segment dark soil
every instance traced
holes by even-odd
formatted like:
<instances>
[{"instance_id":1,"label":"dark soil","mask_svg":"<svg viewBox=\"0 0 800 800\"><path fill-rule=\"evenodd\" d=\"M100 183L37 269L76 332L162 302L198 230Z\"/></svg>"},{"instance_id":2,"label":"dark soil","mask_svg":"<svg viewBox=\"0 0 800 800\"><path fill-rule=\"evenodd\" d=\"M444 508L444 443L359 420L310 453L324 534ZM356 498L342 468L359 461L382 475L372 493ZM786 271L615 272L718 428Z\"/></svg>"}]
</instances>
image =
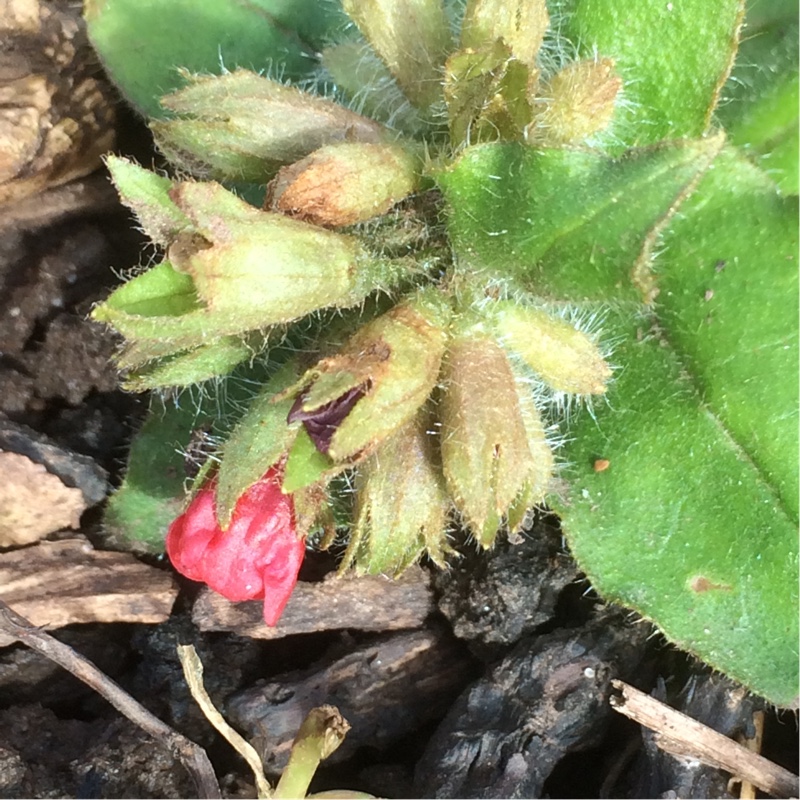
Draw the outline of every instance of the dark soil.
<instances>
[{"instance_id":1,"label":"dark soil","mask_svg":"<svg viewBox=\"0 0 800 800\"><path fill-rule=\"evenodd\" d=\"M291 702L302 694L339 706L352 726L347 745L319 773L311 789L349 788L387 797L738 797L725 773L664 755L638 727L613 711L608 702L611 678L620 678L648 692L652 690L728 734L747 733L760 702L671 648L646 624L627 612L602 605L575 569L553 518L540 518L517 545L502 543L486 555L465 544L462 559L433 579L437 608L417 630L379 633L333 630L262 642L225 633L201 633L190 620L191 586L180 598L169 621L159 625L90 624L65 627L54 635L84 654L158 716L208 750L226 796L255 796L252 780L242 760L217 735L189 696L175 651L176 643L194 642L203 661L208 692L232 722L262 750L268 768L280 769L296 708ZM143 399L120 391L111 358L117 343L108 331L86 319L89 309L118 283L118 272L140 264L143 244L126 211L113 205L105 210L71 214L49 225L12 226L0 238L0 409L3 416L94 462L108 473L111 487L119 482L127 445L144 411ZM196 791L190 777L168 752L81 683L19 643L0 649L0 797L191 797ZM768 709L764 755L790 768L796 768L796 723L793 716ZM99 506L85 512L81 530L54 536L82 536L103 547Z\"/></svg>"}]
</instances>

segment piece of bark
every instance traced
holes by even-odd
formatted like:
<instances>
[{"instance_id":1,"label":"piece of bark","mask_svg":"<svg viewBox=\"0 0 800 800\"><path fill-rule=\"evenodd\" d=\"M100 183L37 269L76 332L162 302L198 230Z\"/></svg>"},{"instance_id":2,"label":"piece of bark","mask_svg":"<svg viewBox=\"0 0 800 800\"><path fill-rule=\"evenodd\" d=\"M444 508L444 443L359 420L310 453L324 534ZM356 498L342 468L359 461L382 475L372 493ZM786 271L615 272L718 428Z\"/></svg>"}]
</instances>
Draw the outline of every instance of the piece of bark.
<instances>
[{"instance_id":1,"label":"piece of bark","mask_svg":"<svg viewBox=\"0 0 800 800\"><path fill-rule=\"evenodd\" d=\"M68 217L81 214L99 214L117 211L119 204L119 198L107 174L103 172L91 175L22 199L14 203L0 206L0 233L7 236L10 229L25 230L39 228L56 223Z\"/></svg>"},{"instance_id":2,"label":"piece of bark","mask_svg":"<svg viewBox=\"0 0 800 800\"><path fill-rule=\"evenodd\" d=\"M66 486L56 475L50 473L41 465L22 455L0 451L0 547L20 546L33 543L56 531L66 528L77 529L80 524L80 517L86 507L82 493L79 489Z\"/></svg>"},{"instance_id":3,"label":"piece of bark","mask_svg":"<svg viewBox=\"0 0 800 800\"><path fill-rule=\"evenodd\" d=\"M295 634L340 629L354 629L366 631L398 630L420 627L434 606L429 573L419 567L412 567L396 580L381 576L341 577L331 574L319 583L302 582L298 583L277 626L273 628L265 626L261 601L234 603L207 589L202 589L194 605L191 617L201 631L229 631L241 636L264 639L276 639Z\"/></svg>"},{"instance_id":4,"label":"piece of bark","mask_svg":"<svg viewBox=\"0 0 800 800\"><path fill-rule=\"evenodd\" d=\"M86 507L91 507L104 499L108 490L107 476L104 470L90 457L79 454L60 446L44 435L30 428L0 417L0 451L21 455L42 466L46 471L59 479L65 486L78 489L83 497Z\"/></svg>"},{"instance_id":5,"label":"piece of bark","mask_svg":"<svg viewBox=\"0 0 800 800\"><path fill-rule=\"evenodd\" d=\"M114 146L112 90L100 75L89 46L79 8L66 1L22 0L0 0L0 204L8 204L90 173L99 167L101 155Z\"/></svg>"},{"instance_id":6,"label":"piece of bark","mask_svg":"<svg viewBox=\"0 0 800 800\"><path fill-rule=\"evenodd\" d=\"M633 670L641 658L649 627L628 623L625 612L608 608L599 610L582 628L558 631L520 642L487 676L467 689L458 699L430 741L416 769L415 796L433 798L468 797L499 798L541 798L544 783L559 760L569 752L595 746L601 738L612 712L608 702L612 678Z\"/></svg>"},{"instance_id":7,"label":"piece of bark","mask_svg":"<svg viewBox=\"0 0 800 800\"><path fill-rule=\"evenodd\" d=\"M426 630L392 635L376 643L362 647L332 663L317 665L308 671L281 676L260 687L255 687L233 695L226 704L226 717L245 733L264 759L265 771L275 775L285 767L293 738L308 710L321 704L334 704L352 727L343 743L325 762L337 763L351 757L360 746L383 748L441 715L472 674L472 665L463 648L448 633Z\"/></svg>"},{"instance_id":8,"label":"piece of bark","mask_svg":"<svg viewBox=\"0 0 800 800\"><path fill-rule=\"evenodd\" d=\"M37 626L56 628L75 623L102 622L159 623L168 618L178 591L170 574L141 562L129 553L94 550L86 540L66 540L57 542L48 542L0 554L0 598ZM11 644L14 640L0 633L0 646Z\"/></svg>"},{"instance_id":9,"label":"piece of bark","mask_svg":"<svg viewBox=\"0 0 800 800\"><path fill-rule=\"evenodd\" d=\"M83 510L103 500L107 487L104 471L91 459L60 447L44 436L26 427L0 418L0 547L20 546L33 543L53 532L67 528L78 529Z\"/></svg>"}]
</instances>

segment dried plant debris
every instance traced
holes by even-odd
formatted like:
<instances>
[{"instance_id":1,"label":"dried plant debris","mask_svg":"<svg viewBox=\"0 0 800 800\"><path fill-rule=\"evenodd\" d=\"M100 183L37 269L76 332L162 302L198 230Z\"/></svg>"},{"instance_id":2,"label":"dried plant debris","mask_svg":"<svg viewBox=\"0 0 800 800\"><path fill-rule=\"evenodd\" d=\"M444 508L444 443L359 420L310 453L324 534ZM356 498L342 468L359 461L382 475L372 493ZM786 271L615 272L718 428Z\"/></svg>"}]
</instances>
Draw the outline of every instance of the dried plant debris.
<instances>
[{"instance_id":1,"label":"dried plant debris","mask_svg":"<svg viewBox=\"0 0 800 800\"><path fill-rule=\"evenodd\" d=\"M100 156L114 145L112 90L99 74L87 42L79 10L67 2L45 2L41 0L1 0L0 5L0 162L0 204L10 203L89 174L100 166Z\"/></svg>"}]
</instances>

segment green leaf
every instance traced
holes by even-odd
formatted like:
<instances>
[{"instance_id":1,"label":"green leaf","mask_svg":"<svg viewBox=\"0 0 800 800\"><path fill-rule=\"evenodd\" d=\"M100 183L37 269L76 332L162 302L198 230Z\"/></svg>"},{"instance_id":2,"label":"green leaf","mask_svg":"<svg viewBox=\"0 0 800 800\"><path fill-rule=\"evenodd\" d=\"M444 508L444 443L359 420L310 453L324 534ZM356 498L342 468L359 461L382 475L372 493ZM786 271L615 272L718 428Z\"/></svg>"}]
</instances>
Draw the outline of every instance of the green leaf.
<instances>
[{"instance_id":1,"label":"green leaf","mask_svg":"<svg viewBox=\"0 0 800 800\"><path fill-rule=\"evenodd\" d=\"M605 318L603 340L617 344L610 361L621 367L608 392L608 406L577 417L565 453L571 494L555 500L574 554L594 585L606 598L623 603L656 622L670 639L778 704L791 703L797 690L797 659L790 645L797 637L797 340L796 201L780 199L767 176L732 150L724 151L707 170L721 143L708 141L636 150L617 161L586 153L528 152L514 146L489 145L470 149L439 179L450 207L450 222L460 267L496 272L510 266L534 294L580 306ZM644 311L639 264L645 264L658 315ZM609 469L594 472L597 459L609 459Z\"/></svg>"},{"instance_id":2,"label":"green leaf","mask_svg":"<svg viewBox=\"0 0 800 800\"><path fill-rule=\"evenodd\" d=\"M796 3L780 12L779 3L768 7L775 15L764 20L748 15L747 35L742 43L736 65L724 93L718 116L728 130L732 142L742 147L773 179L785 194L798 194L798 107L799 103L798 56L798 14Z\"/></svg>"},{"instance_id":3,"label":"green leaf","mask_svg":"<svg viewBox=\"0 0 800 800\"><path fill-rule=\"evenodd\" d=\"M528 290L554 299L628 301L640 302L650 289L648 252L642 253L648 239L708 166L722 144L718 137L695 142L690 141L632 150L616 160L592 151L554 149L535 151L518 144L489 144L468 148L452 167L436 176L449 205L449 226L461 269L489 271L504 279L513 276ZM632 282L631 273L637 267L636 282Z\"/></svg>"},{"instance_id":4,"label":"green leaf","mask_svg":"<svg viewBox=\"0 0 800 800\"><path fill-rule=\"evenodd\" d=\"M227 526L234 507L243 492L261 478L264 474L288 449L297 434L297 425L286 424L294 398L274 402L274 396L290 386L298 377L295 364L291 363L281 368L262 388L250 404L244 415L233 430L223 449L217 492L217 516L222 526Z\"/></svg>"},{"instance_id":5,"label":"green leaf","mask_svg":"<svg viewBox=\"0 0 800 800\"><path fill-rule=\"evenodd\" d=\"M176 405L154 397L148 418L131 444L127 473L121 487L109 500L104 519L106 530L116 542L133 549L156 553L163 552L164 540L169 525L183 510L187 477L184 453L195 430L201 430L212 420L207 410L199 409L190 403Z\"/></svg>"},{"instance_id":6,"label":"green leaf","mask_svg":"<svg viewBox=\"0 0 800 800\"><path fill-rule=\"evenodd\" d=\"M725 152L708 173L665 239L656 320L613 320L609 335L625 337L613 358L625 367L609 394L609 409L597 412L597 422L584 415L571 430L566 456L574 465L572 496L557 503L573 553L599 591L654 620L670 639L778 705L792 704L797 692L797 655L791 644L797 641L798 316L796 203L780 199L766 176L733 152ZM596 474L591 466L597 457L610 460L610 468Z\"/></svg>"},{"instance_id":7,"label":"green leaf","mask_svg":"<svg viewBox=\"0 0 800 800\"><path fill-rule=\"evenodd\" d=\"M743 3L739 0L561 0L554 4L553 14L564 20L559 33L578 45L582 57L594 57L595 53L614 59L625 84L624 95L627 102L619 105L613 132L625 144L649 144L668 138L699 136L707 130L722 87L735 57Z\"/></svg>"},{"instance_id":8,"label":"green leaf","mask_svg":"<svg viewBox=\"0 0 800 800\"><path fill-rule=\"evenodd\" d=\"M780 499L790 517L798 518L798 345L797 198L781 199L766 176L733 151L725 151L702 181L696 195L689 200L665 238L657 310L666 335L700 391L705 402Z\"/></svg>"},{"instance_id":9,"label":"green leaf","mask_svg":"<svg viewBox=\"0 0 800 800\"><path fill-rule=\"evenodd\" d=\"M614 356L624 367L609 394L609 408L596 410L597 422L587 414L579 415L569 433L571 441L563 456L574 466L564 474L571 486L569 496L554 500L573 554L593 585L606 599L624 604L656 623L670 640L779 705L791 704L797 694L797 655L792 644L797 642L797 529L773 488L724 427L720 419L706 407L676 354L652 329L650 320L607 317L606 332L622 340ZM595 473L594 461L601 458L610 461L609 468Z\"/></svg>"},{"instance_id":10,"label":"green leaf","mask_svg":"<svg viewBox=\"0 0 800 800\"><path fill-rule=\"evenodd\" d=\"M316 53L331 31L343 24L344 18L335 4L311 0L255 0L245 3L220 0L128 0L87 0L84 12L90 38L107 71L128 100L142 113L151 117L164 116L158 98L182 86L183 81L178 70L184 68L196 73L219 74L241 67L257 71L274 70L284 79L307 77L316 65Z\"/></svg>"}]
</instances>

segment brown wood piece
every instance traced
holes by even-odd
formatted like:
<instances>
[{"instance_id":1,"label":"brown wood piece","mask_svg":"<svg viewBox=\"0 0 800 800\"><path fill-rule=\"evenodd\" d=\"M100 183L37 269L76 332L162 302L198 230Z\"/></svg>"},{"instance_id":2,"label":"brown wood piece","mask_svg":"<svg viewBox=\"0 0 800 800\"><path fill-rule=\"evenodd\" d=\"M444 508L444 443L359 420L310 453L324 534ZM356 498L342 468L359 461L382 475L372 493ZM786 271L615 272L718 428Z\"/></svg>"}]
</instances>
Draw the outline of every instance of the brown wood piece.
<instances>
[{"instance_id":1,"label":"brown wood piece","mask_svg":"<svg viewBox=\"0 0 800 800\"><path fill-rule=\"evenodd\" d=\"M797 776L716 731L621 681L613 680L612 685L622 693L622 697L611 697L611 704L617 711L656 732L656 743L658 747L673 755L692 758L724 770L752 783L765 792L780 798L797 797L800 792L800 783Z\"/></svg>"},{"instance_id":2,"label":"brown wood piece","mask_svg":"<svg viewBox=\"0 0 800 800\"><path fill-rule=\"evenodd\" d=\"M337 659L317 664L307 671L275 677L266 683L237 693L227 700L225 711L229 721L242 731L264 756L264 767L269 774L279 774L286 766L292 742L306 714L313 708L328 703L335 705L352 729L328 761L337 763L350 757L361 747L384 748L418 728L421 724L443 714L471 675L471 663L458 643L442 631L419 630L394 634L359 648Z\"/></svg>"},{"instance_id":3,"label":"brown wood piece","mask_svg":"<svg viewBox=\"0 0 800 800\"><path fill-rule=\"evenodd\" d=\"M365 631L399 630L420 627L434 607L429 572L414 566L395 581L381 576L341 577L331 574L319 583L298 583L277 626L271 629L264 624L261 601L234 603L207 589L202 590L193 607L192 620L203 631L229 631L241 636L262 639L276 639L295 634L338 629L355 629Z\"/></svg>"},{"instance_id":4,"label":"brown wood piece","mask_svg":"<svg viewBox=\"0 0 800 800\"><path fill-rule=\"evenodd\" d=\"M145 564L129 553L94 550L86 540L65 540L57 542L44 542L37 545L0 554L0 597L35 625L56 628L75 623L113 622L159 623L168 618L178 591L170 574ZM10 644L15 640L0 632L0 647Z\"/></svg>"}]
</instances>

